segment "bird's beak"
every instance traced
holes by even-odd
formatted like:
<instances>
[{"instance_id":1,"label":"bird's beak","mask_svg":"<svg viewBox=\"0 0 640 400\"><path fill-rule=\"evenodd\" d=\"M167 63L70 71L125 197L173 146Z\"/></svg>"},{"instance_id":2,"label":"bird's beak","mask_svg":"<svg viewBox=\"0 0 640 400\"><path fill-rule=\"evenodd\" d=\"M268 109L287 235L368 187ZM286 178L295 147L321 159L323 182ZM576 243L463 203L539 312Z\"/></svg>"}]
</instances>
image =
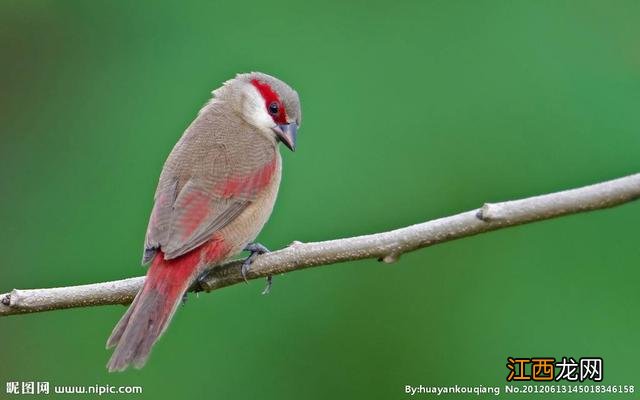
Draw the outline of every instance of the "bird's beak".
<instances>
[{"instance_id":1,"label":"bird's beak","mask_svg":"<svg viewBox=\"0 0 640 400\"><path fill-rule=\"evenodd\" d=\"M281 124L273 128L279 140L285 144L291 151L295 151L296 144L296 140L298 125L295 123L289 123L287 124Z\"/></svg>"}]
</instances>

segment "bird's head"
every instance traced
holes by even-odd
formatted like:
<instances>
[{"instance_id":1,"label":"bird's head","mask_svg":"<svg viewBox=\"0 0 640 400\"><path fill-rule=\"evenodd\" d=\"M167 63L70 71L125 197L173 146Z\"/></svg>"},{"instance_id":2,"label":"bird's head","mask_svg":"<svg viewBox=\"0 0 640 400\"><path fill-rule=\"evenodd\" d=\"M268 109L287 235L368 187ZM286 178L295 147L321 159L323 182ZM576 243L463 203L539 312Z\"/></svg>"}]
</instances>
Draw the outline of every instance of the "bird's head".
<instances>
[{"instance_id":1,"label":"bird's head","mask_svg":"<svg viewBox=\"0 0 640 400\"><path fill-rule=\"evenodd\" d=\"M301 121L301 113L299 97L296 91L282 81L272 76L257 72L238 75L233 79L225 83L225 89L229 89L234 99L233 104L236 110L245 121L256 128L262 133L277 141L282 141L290 150L295 151L297 131Z\"/></svg>"}]
</instances>

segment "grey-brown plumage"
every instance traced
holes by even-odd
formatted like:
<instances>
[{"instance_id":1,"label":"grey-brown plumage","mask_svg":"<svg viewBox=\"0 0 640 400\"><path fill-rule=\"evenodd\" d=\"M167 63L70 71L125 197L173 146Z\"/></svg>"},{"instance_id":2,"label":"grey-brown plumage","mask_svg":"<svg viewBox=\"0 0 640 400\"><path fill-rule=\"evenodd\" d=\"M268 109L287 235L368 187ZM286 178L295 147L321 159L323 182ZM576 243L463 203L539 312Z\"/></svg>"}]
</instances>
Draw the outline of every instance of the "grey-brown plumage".
<instances>
[{"instance_id":1,"label":"grey-brown plumage","mask_svg":"<svg viewBox=\"0 0 640 400\"><path fill-rule=\"evenodd\" d=\"M299 125L301 118L297 93L282 82L265 74L254 73L240 75L214 92L214 98L204 107L176 145L164 165L155 197L155 203L145 241L144 264L153 258L155 248L162 247L166 259L172 259L200 245L214 233L235 218L250 204L256 200L261 188L246 184L234 196L224 195L224 183L239 179L263 168L270 162L280 163L276 136L269 127L255 126L256 120L251 80L259 79L271 85L281 96L290 111L289 120ZM193 192L206 194L211 203L206 216L193 231L185 235L184 225L194 221L189 212L194 206ZM259 199L273 203L274 199ZM247 242L255 238L248 237ZM259 103L258 108L265 108Z\"/></svg>"},{"instance_id":2,"label":"grey-brown plumage","mask_svg":"<svg viewBox=\"0 0 640 400\"><path fill-rule=\"evenodd\" d=\"M240 74L213 92L213 99L206 104L175 146L164 165L155 195L155 201L148 226L144 247L143 264L152 261L144 286L113 331L106 347L116 347L108 366L109 370L124 370L131 362L139 367L144 364L153 345L166 328L183 294L207 263L219 263L243 250L259 233L271 213L277 193L281 174L281 160L277 143L282 140L292 150L295 146L295 133L301 121L300 105L297 93L282 81L262 73Z\"/></svg>"}]
</instances>

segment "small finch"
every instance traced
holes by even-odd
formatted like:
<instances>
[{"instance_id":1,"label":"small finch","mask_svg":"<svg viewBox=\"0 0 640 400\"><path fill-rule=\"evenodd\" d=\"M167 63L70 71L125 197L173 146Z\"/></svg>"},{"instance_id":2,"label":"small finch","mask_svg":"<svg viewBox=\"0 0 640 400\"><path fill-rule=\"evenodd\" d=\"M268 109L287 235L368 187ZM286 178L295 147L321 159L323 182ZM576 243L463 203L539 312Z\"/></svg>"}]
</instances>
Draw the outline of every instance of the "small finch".
<instances>
[{"instance_id":1,"label":"small finch","mask_svg":"<svg viewBox=\"0 0 640 400\"><path fill-rule=\"evenodd\" d=\"M302 119L298 94L284 82L266 74L254 72L238 75L213 92L213 97L201 110L170 153L161 173L145 238L143 264L151 263L143 286L128 309L113 330L107 342L107 348L116 347L107 365L109 371L122 371L131 364L140 369L148 358L152 347L166 329L187 290L209 264L219 264L244 250L253 252L243 266L243 276L255 254L266 251L265 247L253 242L271 214L281 179L281 159L278 143L281 142L291 150L295 150L297 130Z\"/></svg>"}]
</instances>

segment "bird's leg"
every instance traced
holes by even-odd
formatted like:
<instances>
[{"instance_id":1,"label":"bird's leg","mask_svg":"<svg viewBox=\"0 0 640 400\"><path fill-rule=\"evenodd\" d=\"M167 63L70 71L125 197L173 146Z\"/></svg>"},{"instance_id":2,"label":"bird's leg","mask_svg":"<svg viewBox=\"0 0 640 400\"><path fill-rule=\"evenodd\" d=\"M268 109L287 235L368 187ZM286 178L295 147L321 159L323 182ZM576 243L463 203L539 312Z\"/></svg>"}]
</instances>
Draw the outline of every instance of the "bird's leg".
<instances>
[{"instance_id":1,"label":"bird's leg","mask_svg":"<svg viewBox=\"0 0 640 400\"><path fill-rule=\"evenodd\" d=\"M251 253L244 261L242 265L241 272L246 283L247 281L246 274L250 269L251 265L257 256L265 253L269 253L271 251L263 245L259 243L249 243L244 249L244 251L248 251ZM269 293L272 285L272 277L268 275L267 280L267 285L262 293L265 294Z\"/></svg>"},{"instance_id":2,"label":"bird's leg","mask_svg":"<svg viewBox=\"0 0 640 400\"><path fill-rule=\"evenodd\" d=\"M244 261L242 265L241 272L246 283L247 281L246 274L250 269L251 265L257 256L266 253L271 252L265 246L259 243L249 243L243 250L251 253Z\"/></svg>"}]
</instances>

